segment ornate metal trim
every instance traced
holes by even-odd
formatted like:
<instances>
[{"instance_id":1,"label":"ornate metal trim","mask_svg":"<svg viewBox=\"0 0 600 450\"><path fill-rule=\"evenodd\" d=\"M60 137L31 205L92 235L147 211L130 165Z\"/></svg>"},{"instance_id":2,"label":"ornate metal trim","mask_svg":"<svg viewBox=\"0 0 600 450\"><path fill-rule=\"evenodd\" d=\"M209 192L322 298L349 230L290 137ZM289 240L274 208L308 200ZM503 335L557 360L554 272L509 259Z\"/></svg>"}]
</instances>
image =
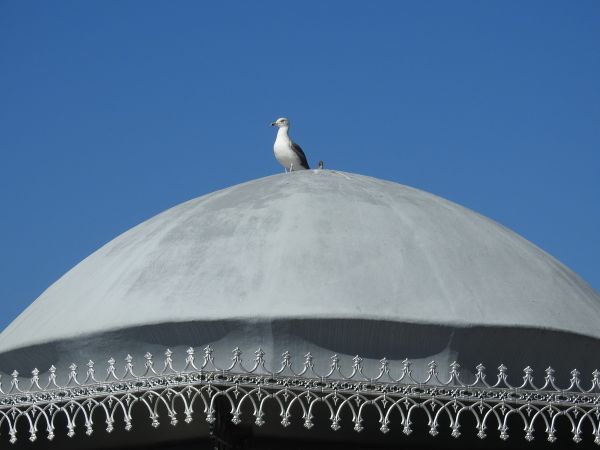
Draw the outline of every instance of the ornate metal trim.
<instances>
[{"instance_id":1,"label":"ornate metal trim","mask_svg":"<svg viewBox=\"0 0 600 450\"><path fill-rule=\"evenodd\" d=\"M118 372L114 358L109 359L105 375L99 376L94 362L90 360L83 375L75 364L70 365L66 384L58 384L55 366L49 369L48 381L41 384L39 369L34 369L30 379L21 378L15 370L8 383L0 381L0 436L8 435L11 443L16 442L19 423L25 422L31 441L35 441L42 429L50 441L55 437L55 419L63 414L67 422L67 434L70 438L81 426L89 436L102 421L109 433L114 429L117 410L123 414L125 430L131 430L134 407L146 409L153 426L159 427L159 417L165 415L173 426L181 414L186 423L192 422L195 410L201 410L207 423L215 422L215 402L220 397L229 403L232 423L240 424L243 404L251 404L255 425L265 424L265 403L278 404L281 426L287 426L298 417L307 429L312 428L316 403L327 404L332 430L341 428L341 413L346 409L351 412L354 431L362 431L365 409L372 408L379 415L379 430L385 434L393 426L399 426L406 435L411 434L415 410L425 410L430 434L437 435L441 416L449 418L451 436L458 437L461 433L461 418L470 414L475 420L477 437L484 439L490 431L498 430L500 439L508 439L508 419L513 416L520 418L528 441L533 440L534 429L543 429L549 442L554 442L558 420L569 422L574 442L581 442L585 421L590 423L594 442L600 445L600 371L593 371L590 388L582 386L579 371L573 370L567 387L556 386L553 368L546 369L542 386L535 385L531 367L524 368L523 384L514 387L507 382L507 368L500 364L494 383L487 383L484 365L476 366L475 382L468 384L461 380L459 363L452 363L447 377L441 379L435 362L430 363L426 380L418 380L413 377L410 361L404 360L399 368L400 378L393 377L387 359L381 359L378 376L365 377L362 358L355 356L349 374L345 374L337 355L332 356L329 372L317 374L311 353L305 355L301 371L293 370L291 354L286 351L282 356L281 366L274 371L265 367L265 353L260 349L255 352L251 368L245 368L239 348L234 350L231 364L225 368L216 367L212 348L205 347L202 359L197 360L193 348L188 349L184 366L179 369L174 367L171 351L167 349L158 369L151 354L146 353L142 373L135 373L132 356L128 355L122 368Z\"/></svg>"}]
</instances>

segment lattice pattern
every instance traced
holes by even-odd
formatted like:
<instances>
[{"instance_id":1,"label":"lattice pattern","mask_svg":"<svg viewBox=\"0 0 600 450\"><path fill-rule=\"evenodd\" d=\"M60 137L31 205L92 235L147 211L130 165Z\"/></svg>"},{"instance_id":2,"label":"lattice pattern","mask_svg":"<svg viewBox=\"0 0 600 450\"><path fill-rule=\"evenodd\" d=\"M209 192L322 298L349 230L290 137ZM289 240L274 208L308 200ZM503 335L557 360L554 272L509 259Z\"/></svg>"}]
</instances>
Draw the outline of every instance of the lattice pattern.
<instances>
[{"instance_id":1,"label":"lattice pattern","mask_svg":"<svg viewBox=\"0 0 600 450\"><path fill-rule=\"evenodd\" d=\"M217 399L221 397L229 404L233 424L241 423L242 406L250 403L255 425L265 424L265 405L272 402L278 408L282 427L288 426L292 420L302 420L305 428L312 428L316 404L323 403L328 407L331 429L339 430L343 410L350 410L354 431L361 432L366 409L373 409L379 417L379 430L385 434L392 427L401 427L405 434L411 434L416 409L426 412L430 434L437 435L440 421L444 415L449 419L451 436L458 437L461 433L461 418L469 414L475 419L477 436L484 439L491 430L498 430L500 439L508 439L508 422L511 415L520 418L525 431L525 439L532 441L534 430L543 428L549 442L554 442L558 420L569 421L574 442L581 442L584 423L589 422L595 444L600 444L600 372L594 370L590 388L583 387L578 370L572 370L568 387L556 386L553 368L546 369L542 386L535 385L531 367L524 368L523 384L514 387L507 382L507 368L501 364L493 383L486 382L485 368L481 365L476 367L475 382L468 384L461 381L459 363L453 363L446 378L441 379L435 362L430 363L426 379L418 380L413 377L410 361L404 360L399 368L400 378L393 377L387 359L382 359L377 377L364 376L362 358L355 356L348 374L344 374L337 355L332 356L329 372L317 374L311 353L305 355L301 370L297 372L293 369L291 354L284 352L280 366L276 371L265 367L265 352L257 349L250 368L244 367L240 349L234 349L231 364L226 368L216 367L212 349L207 346L201 359L197 359L193 348L188 349L183 367L175 369L171 351L167 349L158 369L151 354L146 354L143 367L137 374L131 356L126 356L124 366L118 370L112 357L108 362L105 375L100 376L93 361L88 362L84 375L74 363L69 367L68 380L64 385L57 384L56 367L50 368L47 382L41 384L39 370L33 369L31 379L23 379L15 370L9 382L0 380L0 435L9 436L10 442L16 442L18 425L24 421L29 431L29 439L35 441L42 429L50 441L54 438L57 416L66 417L68 436L74 436L76 428L83 427L89 436L101 422L108 432L113 430L117 416L124 416L124 429L132 429L133 410L140 407L147 412L153 426L159 426L159 417L166 417L173 426L182 414L185 422L191 422L196 411L201 411L205 420L212 423L215 419Z\"/></svg>"}]
</instances>

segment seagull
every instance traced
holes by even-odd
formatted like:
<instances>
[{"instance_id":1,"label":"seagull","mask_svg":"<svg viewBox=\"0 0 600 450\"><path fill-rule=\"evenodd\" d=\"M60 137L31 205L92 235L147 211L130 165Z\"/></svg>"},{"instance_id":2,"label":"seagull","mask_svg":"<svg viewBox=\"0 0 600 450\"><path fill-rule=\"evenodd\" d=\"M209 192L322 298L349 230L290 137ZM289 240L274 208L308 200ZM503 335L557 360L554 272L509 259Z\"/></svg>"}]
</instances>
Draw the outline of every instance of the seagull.
<instances>
[{"instance_id":1,"label":"seagull","mask_svg":"<svg viewBox=\"0 0 600 450\"><path fill-rule=\"evenodd\" d=\"M289 120L286 118L280 118L270 124L271 126L275 126L279 128L274 145L274 153L277 160L284 168L285 172L297 170L309 169L309 165L306 157L301 147L290 139L288 132L290 124Z\"/></svg>"}]
</instances>

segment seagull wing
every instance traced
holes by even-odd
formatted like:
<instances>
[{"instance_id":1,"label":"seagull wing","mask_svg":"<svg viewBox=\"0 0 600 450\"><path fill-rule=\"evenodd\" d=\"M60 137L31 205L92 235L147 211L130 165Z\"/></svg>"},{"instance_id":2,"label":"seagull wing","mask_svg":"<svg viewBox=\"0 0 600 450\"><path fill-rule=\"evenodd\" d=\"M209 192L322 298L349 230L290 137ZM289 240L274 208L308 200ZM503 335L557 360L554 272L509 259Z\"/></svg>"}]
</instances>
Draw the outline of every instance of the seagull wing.
<instances>
[{"instance_id":1,"label":"seagull wing","mask_svg":"<svg viewBox=\"0 0 600 450\"><path fill-rule=\"evenodd\" d=\"M297 144L293 142L291 144L292 149L300 159L300 164L303 168L308 169L309 169L309 165L306 157L301 147Z\"/></svg>"}]
</instances>

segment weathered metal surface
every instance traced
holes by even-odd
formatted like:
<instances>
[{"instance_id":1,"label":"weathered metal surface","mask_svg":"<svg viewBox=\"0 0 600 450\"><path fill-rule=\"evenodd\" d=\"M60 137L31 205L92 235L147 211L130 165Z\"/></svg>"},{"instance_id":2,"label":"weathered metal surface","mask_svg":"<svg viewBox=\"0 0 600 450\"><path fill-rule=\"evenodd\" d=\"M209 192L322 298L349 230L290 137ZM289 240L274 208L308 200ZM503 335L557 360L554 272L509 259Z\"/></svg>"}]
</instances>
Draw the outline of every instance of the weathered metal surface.
<instances>
[{"instance_id":1,"label":"weathered metal surface","mask_svg":"<svg viewBox=\"0 0 600 450\"><path fill-rule=\"evenodd\" d=\"M194 342L227 348L249 341L252 349L261 346L273 354L280 353L276 322L314 320L297 351L319 351L310 347L312 336L331 330L331 320L362 321L353 332L344 329L343 336L352 336L363 345L380 329L382 322L397 324L396 334L411 325L431 327L424 334L413 328L414 348L407 348L402 357L439 359L438 353L449 352L448 361L464 358L453 329L489 328L549 330L600 339L600 296L580 278L550 256L506 228L467 209L433 195L398 184L354 174L317 170L272 176L225 189L174 207L121 235L85 259L54 284L0 334L0 368L6 368L5 360L24 369L41 364L40 359L49 354L53 363L81 362L81 358L103 358L124 347L135 356L154 345L176 345L162 339L177 334L188 324L181 343ZM247 327L247 338L231 334L197 335L208 326L225 329L232 320ZM330 340L313 343L324 348L324 354L345 352ZM423 351L424 336L436 337L429 353ZM379 357L390 352L375 347L361 351ZM251 331L257 322L266 323L259 333ZM293 336L286 329L287 349ZM566 335L561 341L577 347ZM522 365L533 363L527 354ZM488 356L480 349L478 360ZM508 357L500 354L496 364ZM319 330L318 320L328 329ZM3 360L2 355L19 350ZM403 335L403 341L409 343L411 338ZM512 346L526 339L519 337Z\"/></svg>"}]
</instances>

